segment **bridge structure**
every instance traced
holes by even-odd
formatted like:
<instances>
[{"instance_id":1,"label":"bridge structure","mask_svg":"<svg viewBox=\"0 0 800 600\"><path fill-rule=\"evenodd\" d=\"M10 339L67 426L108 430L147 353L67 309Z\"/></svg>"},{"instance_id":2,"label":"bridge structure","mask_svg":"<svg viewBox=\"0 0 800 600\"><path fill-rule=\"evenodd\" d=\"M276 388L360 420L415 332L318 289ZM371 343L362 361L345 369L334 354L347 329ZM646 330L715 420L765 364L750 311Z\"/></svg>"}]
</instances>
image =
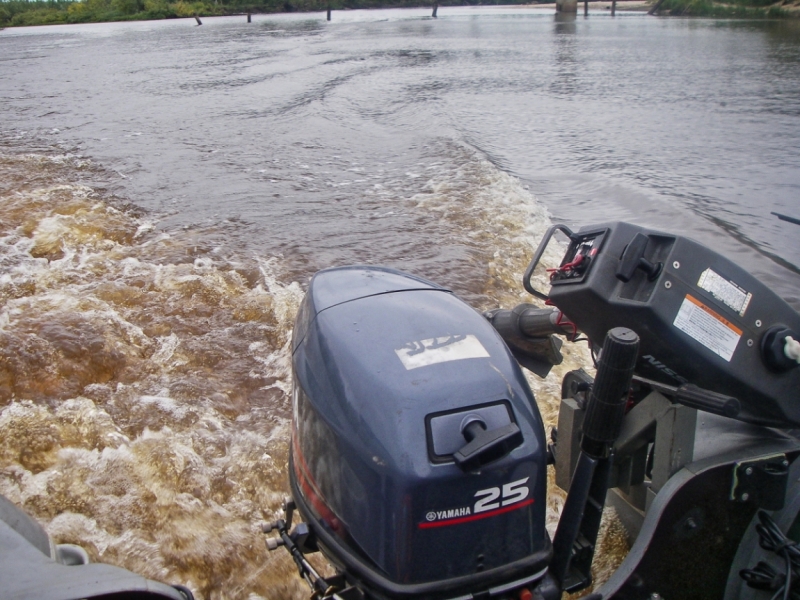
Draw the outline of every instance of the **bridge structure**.
<instances>
[{"instance_id":1,"label":"bridge structure","mask_svg":"<svg viewBox=\"0 0 800 600\"><path fill-rule=\"evenodd\" d=\"M577 13L578 11L579 0L556 0L556 11L566 13ZM616 8L616 0L612 0L611 11L611 15L614 16ZM584 15L588 15L588 0L584 0Z\"/></svg>"}]
</instances>

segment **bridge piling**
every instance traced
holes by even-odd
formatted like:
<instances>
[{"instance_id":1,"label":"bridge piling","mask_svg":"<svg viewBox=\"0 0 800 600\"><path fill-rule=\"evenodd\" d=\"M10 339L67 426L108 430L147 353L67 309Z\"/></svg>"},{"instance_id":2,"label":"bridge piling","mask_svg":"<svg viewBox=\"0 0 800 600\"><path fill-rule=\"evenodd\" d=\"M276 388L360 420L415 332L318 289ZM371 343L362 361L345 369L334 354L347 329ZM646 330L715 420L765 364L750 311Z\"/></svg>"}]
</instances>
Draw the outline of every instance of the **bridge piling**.
<instances>
[{"instance_id":1,"label":"bridge piling","mask_svg":"<svg viewBox=\"0 0 800 600\"><path fill-rule=\"evenodd\" d=\"M577 13L578 9L578 0L556 0L556 11L566 13Z\"/></svg>"}]
</instances>

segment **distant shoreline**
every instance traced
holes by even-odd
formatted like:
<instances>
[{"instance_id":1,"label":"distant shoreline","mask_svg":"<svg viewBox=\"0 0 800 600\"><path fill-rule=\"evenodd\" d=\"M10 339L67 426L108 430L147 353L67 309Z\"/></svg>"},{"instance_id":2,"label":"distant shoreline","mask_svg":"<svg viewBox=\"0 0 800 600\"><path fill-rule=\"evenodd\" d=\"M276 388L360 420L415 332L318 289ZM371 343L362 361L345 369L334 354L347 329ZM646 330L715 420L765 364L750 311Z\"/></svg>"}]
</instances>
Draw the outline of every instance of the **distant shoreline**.
<instances>
[{"instance_id":1,"label":"distant shoreline","mask_svg":"<svg viewBox=\"0 0 800 600\"><path fill-rule=\"evenodd\" d=\"M653 3L649 0L617 0L616 5L616 10L632 11L639 12L647 12L651 7ZM610 9L612 5L612 0L589 0L590 7L596 9ZM553 8L555 11L556 2L548 2L546 3L532 4L527 6L538 8ZM584 0L578 0L579 5L583 4Z\"/></svg>"},{"instance_id":2,"label":"distant shoreline","mask_svg":"<svg viewBox=\"0 0 800 600\"><path fill-rule=\"evenodd\" d=\"M445 0L177 0L1 0L0 4L0 28L43 25L156 20L258 14L302 13L349 10L412 8L431 8L435 5L442 9L458 6L481 6L550 9L555 10L555 3L519 3L499 4ZM800 18L800 0L728 0L724 3L713 0L617 0L616 11L647 12L658 2L657 16L699 16L725 18ZM611 9L611 0L589 0L593 9Z\"/></svg>"}]
</instances>

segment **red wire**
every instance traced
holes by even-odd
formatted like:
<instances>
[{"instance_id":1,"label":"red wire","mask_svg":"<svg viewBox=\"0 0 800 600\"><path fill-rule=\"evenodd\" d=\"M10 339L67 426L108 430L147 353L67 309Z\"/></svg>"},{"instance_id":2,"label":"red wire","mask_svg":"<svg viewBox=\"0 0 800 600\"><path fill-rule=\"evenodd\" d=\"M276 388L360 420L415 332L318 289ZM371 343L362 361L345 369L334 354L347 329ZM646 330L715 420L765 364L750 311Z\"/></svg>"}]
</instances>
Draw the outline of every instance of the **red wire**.
<instances>
[{"instance_id":1,"label":"red wire","mask_svg":"<svg viewBox=\"0 0 800 600\"><path fill-rule=\"evenodd\" d=\"M573 261L563 266L562 269L567 270L565 269L573 268L577 266L582 263L585 257L584 255L580 254L578 254Z\"/></svg>"},{"instance_id":2,"label":"red wire","mask_svg":"<svg viewBox=\"0 0 800 600\"><path fill-rule=\"evenodd\" d=\"M557 318L556 325L561 326L568 326L572 328L573 332L570 341L574 342L578 335L578 331L577 327L573 322L569 320L564 318L564 312L559 310L559 314ZM544 302L545 306L555 306L550 298L546 298Z\"/></svg>"},{"instance_id":3,"label":"red wire","mask_svg":"<svg viewBox=\"0 0 800 600\"><path fill-rule=\"evenodd\" d=\"M573 269L582 263L585 257L584 255L578 254L572 261L568 263L557 268L550 268L545 270L550 273L551 280L556 273L562 273Z\"/></svg>"},{"instance_id":4,"label":"red wire","mask_svg":"<svg viewBox=\"0 0 800 600\"><path fill-rule=\"evenodd\" d=\"M574 341L578 334L577 326L572 322L568 320L563 320L564 316L563 311L559 311L559 314L557 318L556 325L561 326L568 326L572 328L573 332L570 341Z\"/></svg>"}]
</instances>

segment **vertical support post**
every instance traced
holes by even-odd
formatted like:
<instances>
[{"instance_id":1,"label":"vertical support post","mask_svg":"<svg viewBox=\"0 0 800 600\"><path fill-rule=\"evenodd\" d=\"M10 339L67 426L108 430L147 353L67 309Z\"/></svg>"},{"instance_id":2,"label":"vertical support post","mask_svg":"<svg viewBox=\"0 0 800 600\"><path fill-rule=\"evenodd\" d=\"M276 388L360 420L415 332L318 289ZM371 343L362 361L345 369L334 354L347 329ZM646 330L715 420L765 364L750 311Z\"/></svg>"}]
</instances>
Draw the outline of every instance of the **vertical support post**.
<instances>
[{"instance_id":1,"label":"vertical support post","mask_svg":"<svg viewBox=\"0 0 800 600\"><path fill-rule=\"evenodd\" d=\"M588 16L588 0L584 0L584 16Z\"/></svg>"},{"instance_id":2,"label":"vertical support post","mask_svg":"<svg viewBox=\"0 0 800 600\"><path fill-rule=\"evenodd\" d=\"M578 10L579 0L556 0L556 12L570 13L577 14Z\"/></svg>"},{"instance_id":3,"label":"vertical support post","mask_svg":"<svg viewBox=\"0 0 800 600\"><path fill-rule=\"evenodd\" d=\"M693 456L697 418L697 410L683 405L674 405L657 418L655 442L650 490L655 494L664 486L671 476L693 460Z\"/></svg>"},{"instance_id":4,"label":"vertical support post","mask_svg":"<svg viewBox=\"0 0 800 600\"><path fill-rule=\"evenodd\" d=\"M601 515L608 487L614 453L613 446L619 435L624 418L633 370L638 356L639 336L631 330L620 327L609 330L606 336L598 364L597 373L586 408L580 454L561 516L553 540L553 557L549 570L561 589L572 593L591 584L591 564L595 549Z\"/></svg>"},{"instance_id":5,"label":"vertical support post","mask_svg":"<svg viewBox=\"0 0 800 600\"><path fill-rule=\"evenodd\" d=\"M249 11L247 14L247 22L250 23L251 23L251 14Z\"/></svg>"},{"instance_id":6,"label":"vertical support post","mask_svg":"<svg viewBox=\"0 0 800 600\"><path fill-rule=\"evenodd\" d=\"M556 483L564 492L569 491L572 478L580 452L580 434L582 430L585 412L574 398L563 398L560 406L557 429L558 437L556 448Z\"/></svg>"},{"instance_id":7,"label":"vertical support post","mask_svg":"<svg viewBox=\"0 0 800 600\"><path fill-rule=\"evenodd\" d=\"M438 4L438 2L434 2L432 16L432 18L437 18Z\"/></svg>"},{"instance_id":8,"label":"vertical support post","mask_svg":"<svg viewBox=\"0 0 800 600\"><path fill-rule=\"evenodd\" d=\"M197 24L198 25L202 25L202 21L200 20L199 16L195 15L194 19L195 17Z\"/></svg>"},{"instance_id":9,"label":"vertical support post","mask_svg":"<svg viewBox=\"0 0 800 600\"><path fill-rule=\"evenodd\" d=\"M611 15L612 17L615 16L616 2L616 0L612 0L611 11Z\"/></svg>"},{"instance_id":10,"label":"vertical support post","mask_svg":"<svg viewBox=\"0 0 800 600\"><path fill-rule=\"evenodd\" d=\"M329 6L327 9L327 21L331 21L331 9Z\"/></svg>"}]
</instances>

